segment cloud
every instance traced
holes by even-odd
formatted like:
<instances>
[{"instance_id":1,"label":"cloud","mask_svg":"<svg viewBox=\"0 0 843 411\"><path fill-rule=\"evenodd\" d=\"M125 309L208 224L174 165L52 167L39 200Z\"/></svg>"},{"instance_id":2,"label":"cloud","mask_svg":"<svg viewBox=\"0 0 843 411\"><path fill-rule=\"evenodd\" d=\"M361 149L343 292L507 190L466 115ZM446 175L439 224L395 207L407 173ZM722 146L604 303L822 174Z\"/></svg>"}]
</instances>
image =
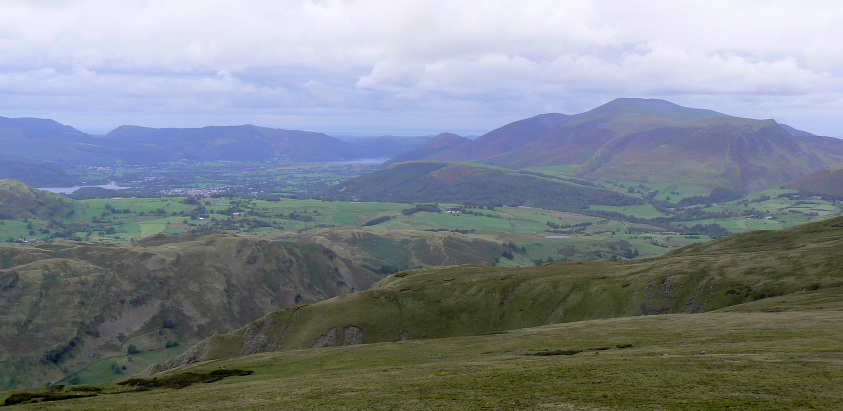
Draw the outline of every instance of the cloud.
<instances>
[{"instance_id":1,"label":"cloud","mask_svg":"<svg viewBox=\"0 0 843 411\"><path fill-rule=\"evenodd\" d=\"M202 121L236 123L259 120L265 125L330 131L367 126L424 130L440 127L481 132L518 118L548 111L579 112L618 96L660 97L744 116L790 118L810 131L843 136L843 121L836 118L843 106L843 6L834 1L733 1L723 0L676 2L646 1L497 1L439 0L417 1L336 0L316 1L208 0L115 2L102 0L32 1L6 1L0 19L0 114L69 118L71 125L104 129L137 113L137 122L175 126Z\"/></svg>"}]
</instances>

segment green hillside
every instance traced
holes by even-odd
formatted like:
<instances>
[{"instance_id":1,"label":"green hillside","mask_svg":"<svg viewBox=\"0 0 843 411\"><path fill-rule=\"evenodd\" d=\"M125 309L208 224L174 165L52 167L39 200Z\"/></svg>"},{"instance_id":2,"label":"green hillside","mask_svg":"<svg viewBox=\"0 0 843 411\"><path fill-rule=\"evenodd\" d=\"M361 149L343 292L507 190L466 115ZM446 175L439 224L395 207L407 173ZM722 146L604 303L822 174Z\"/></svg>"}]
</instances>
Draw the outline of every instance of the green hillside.
<instances>
[{"instance_id":1,"label":"green hillside","mask_svg":"<svg viewBox=\"0 0 843 411\"><path fill-rule=\"evenodd\" d=\"M843 315L838 311L755 312L745 313L711 313L618 318L552 325L487 335L268 353L191 365L151 381L162 381L162 387L140 390L131 386L145 380L129 380L127 385L110 383L89 387L64 387L52 393L88 394L78 389L103 388L95 397L53 403L66 409L159 409L164 404L189 405L198 409L505 409L561 409L566 410L621 409L838 409L841 403L838 383L843 376L840 336L843 329ZM229 377L217 382L191 385L182 389L168 388L167 382L194 374L247 370L251 375ZM49 392L43 389L26 392Z\"/></svg>"},{"instance_id":2,"label":"green hillside","mask_svg":"<svg viewBox=\"0 0 843 411\"><path fill-rule=\"evenodd\" d=\"M429 162L407 162L394 165L339 184L331 194L339 198L366 201L413 202L417 201L474 204L487 206L502 205L515 205L565 211L585 210L591 205L630 205L644 203L640 199L610 190L598 188L578 180L558 178L471 163Z\"/></svg>"},{"instance_id":3,"label":"green hillside","mask_svg":"<svg viewBox=\"0 0 843 411\"><path fill-rule=\"evenodd\" d=\"M163 349L174 356L206 335L238 328L270 311L369 288L379 276L336 255L330 250L315 244L299 244L252 239L212 233L206 235L156 236L131 244L115 246L76 242L64 242L32 246L0 246L0 387L29 386L66 379L83 381L119 378L120 374L138 372L151 362L161 361ZM117 368L108 369L111 362L117 362Z\"/></svg>"},{"instance_id":4,"label":"green hillside","mask_svg":"<svg viewBox=\"0 0 843 411\"><path fill-rule=\"evenodd\" d=\"M843 235L843 217L775 232L752 232L678 250L663 257L634 262L558 263L534 268L511 270L467 266L406 272L385 279L371 290L273 313L235 333L215 336L188 351L203 360L150 378L135 378L120 382L11 391L0 395L8 403L67 399L55 404L65 409L158 409L164 404L189 405L198 409L475 408L511 409L838 409L843 403L838 384L843 378L843 266L839 252ZM316 345L331 348L288 350ZM533 322L547 325L517 329Z\"/></svg>"},{"instance_id":5,"label":"green hillside","mask_svg":"<svg viewBox=\"0 0 843 411\"><path fill-rule=\"evenodd\" d=\"M73 209L75 201L60 195L32 188L18 181L12 180L0 180L0 219L13 219L36 218L47 220L51 218L62 216Z\"/></svg>"},{"instance_id":6,"label":"green hillside","mask_svg":"<svg viewBox=\"0 0 843 411\"><path fill-rule=\"evenodd\" d=\"M467 235L450 231L422 231L394 228L389 228L377 233L355 228L331 228L317 231L313 233L281 235L279 238L306 243L316 243L332 250L342 257L374 271L387 274L412 268L466 264L492 265L507 251L512 251L497 237L489 234Z\"/></svg>"},{"instance_id":7,"label":"green hillside","mask_svg":"<svg viewBox=\"0 0 843 411\"><path fill-rule=\"evenodd\" d=\"M168 366L194 361L227 358L258 352L326 346L473 335L541 325L604 318L675 313L700 313L762 299L814 290L843 287L843 256L838 252L843 244L843 218L839 217L775 232L750 232L679 249L661 257L642 260L550 263L538 267L514 268L462 266L416 270L398 273L378 282L372 289L305 306L274 312L231 334L216 335L195 348L191 355L169 362Z\"/></svg>"}]
</instances>

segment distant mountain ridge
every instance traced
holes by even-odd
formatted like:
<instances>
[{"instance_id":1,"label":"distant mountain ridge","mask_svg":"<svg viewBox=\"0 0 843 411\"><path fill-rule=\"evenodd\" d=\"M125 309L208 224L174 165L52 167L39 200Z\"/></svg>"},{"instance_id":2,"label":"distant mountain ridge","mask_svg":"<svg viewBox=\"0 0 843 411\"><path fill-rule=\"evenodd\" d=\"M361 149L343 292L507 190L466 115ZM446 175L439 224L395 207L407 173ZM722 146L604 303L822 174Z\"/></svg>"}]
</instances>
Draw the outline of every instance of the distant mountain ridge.
<instances>
[{"instance_id":1,"label":"distant mountain ridge","mask_svg":"<svg viewBox=\"0 0 843 411\"><path fill-rule=\"evenodd\" d=\"M141 158L150 159L154 161L169 161L181 159L198 160L265 161L275 158L308 161L345 160L366 157L365 151L350 144L324 134L304 131L274 129L249 125L240 126L215 126L199 128L170 128L160 129L131 126L122 126L107 134L103 139L114 145L130 147L143 153Z\"/></svg>"},{"instance_id":2,"label":"distant mountain ridge","mask_svg":"<svg viewBox=\"0 0 843 411\"><path fill-rule=\"evenodd\" d=\"M628 180L654 183L661 182L692 183L715 187L720 185L746 194L786 182L836 163L843 162L843 140L817 136L779 124L772 120L757 120L733 117L710 110L687 108L663 100L625 99L615 100L589 111L574 115L546 114L508 124L470 141L428 155L402 156L401 160L472 161L513 169L521 169L544 166L573 165L576 176L588 179Z\"/></svg>"},{"instance_id":3,"label":"distant mountain ridge","mask_svg":"<svg viewBox=\"0 0 843 411\"><path fill-rule=\"evenodd\" d=\"M412 150L402 153L382 164L382 166L387 166L395 163L407 161L412 161L413 159L429 157L455 147L461 146L472 141L467 138L450 133L441 133L424 144Z\"/></svg>"},{"instance_id":4,"label":"distant mountain ridge","mask_svg":"<svg viewBox=\"0 0 843 411\"><path fill-rule=\"evenodd\" d=\"M818 136L769 120L758 120L734 117L710 110L684 107L667 101L654 99L619 98L584 113L572 115L555 113L543 114L504 125L473 140L446 133L427 141L421 138L405 141L389 136L344 141L321 133L278 129L249 125L194 128L151 128L135 126L121 126L104 136L93 136L52 120L0 117L0 153L15 158L65 165L151 164L174 161L264 161L281 160L316 162L390 157L385 166L404 161L470 161L512 169L525 169L548 166L566 166L573 177L619 181L687 183L711 187L723 187L746 194L790 181L843 161L843 140ZM40 173L29 164L0 158L0 178L14 178L39 185L46 180L69 182L60 167ZM18 171L22 167L35 171Z\"/></svg>"},{"instance_id":5,"label":"distant mountain ridge","mask_svg":"<svg viewBox=\"0 0 843 411\"><path fill-rule=\"evenodd\" d=\"M28 118L0 118L0 151L7 156L15 156L17 163L0 157L0 178L14 178L26 180L15 170L4 172L3 164L16 164L22 161L83 165L148 164L182 160L205 161L256 161L283 160L317 162L389 157L422 144L424 140L417 138L404 140L400 137L385 136L376 138L345 141L321 133L270 128L251 125L229 126L212 126L200 128L152 128L136 126L121 126L103 136L94 136L51 120ZM52 165L59 170L45 176L57 181L69 179L60 175L60 166ZM43 178L30 178L32 184L39 184Z\"/></svg>"}]
</instances>

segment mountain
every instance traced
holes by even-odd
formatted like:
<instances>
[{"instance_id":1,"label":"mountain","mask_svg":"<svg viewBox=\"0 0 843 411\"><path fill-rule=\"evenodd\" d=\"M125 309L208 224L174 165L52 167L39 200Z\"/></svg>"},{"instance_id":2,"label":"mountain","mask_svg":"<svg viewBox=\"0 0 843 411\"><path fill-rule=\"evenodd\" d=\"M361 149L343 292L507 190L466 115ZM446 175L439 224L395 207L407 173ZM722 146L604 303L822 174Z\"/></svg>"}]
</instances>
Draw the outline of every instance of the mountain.
<instances>
[{"instance_id":1,"label":"mountain","mask_svg":"<svg viewBox=\"0 0 843 411\"><path fill-rule=\"evenodd\" d=\"M238 328L272 311L368 288L380 277L318 245L271 241L211 233L206 235L154 236L132 244L102 245L78 242L67 242L28 246L0 245L0 387L31 386L62 380L89 366L109 368L106 359L137 350L126 372L136 372L168 351L175 355L189 345L209 335ZM112 378L119 376L110 370Z\"/></svg>"},{"instance_id":2,"label":"mountain","mask_svg":"<svg viewBox=\"0 0 843 411\"><path fill-rule=\"evenodd\" d=\"M88 164L99 164L112 162L115 154L114 149L103 144L102 139L82 132L70 126L61 124L53 120L32 118L12 118L0 117L0 149L4 154L17 156L32 160L38 160L59 163Z\"/></svg>"},{"instance_id":3,"label":"mountain","mask_svg":"<svg viewBox=\"0 0 843 411\"><path fill-rule=\"evenodd\" d=\"M48 138L57 141L74 141L91 137L86 134L70 126L64 125L49 119L27 118L14 118L0 117L0 141L4 144L43 139Z\"/></svg>"},{"instance_id":4,"label":"mountain","mask_svg":"<svg viewBox=\"0 0 843 411\"><path fill-rule=\"evenodd\" d=\"M56 216L73 210L73 205L75 201L60 195L32 188L18 181L5 179L0 181L0 219L13 219L36 218L48 220Z\"/></svg>"},{"instance_id":5,"label":"mountain","mask_svg":"<svg viewBox=\"0 0 843 411\"><path fill-rule=\"evenodd\" d=\"M467 138L450 133L442 133L417 148L402 153L382 164L385 166L400 162L413 161L431 157L443 151L472 142Z\"/></svg>"},{"instance_id":6,"label":"mountain","mask_svg":"<svg viewBox=\"0 0 843 411\"><path fill-rule=\"evenodd\" d=\"M843 198L843 164L839 164L834 166L817 171L799 178L787 185L786 187L808 193L822 195L830 195L836 197Z\"/></svg>"},{"instance_id":7,"label":"mountain","mask_svg":"<svg viewBox=\"0 0 843 411\"><path fill-rule=\"evenodd\" d=\"M750 193L795 179L843 160L843 140L814 136L779 124L772 120L756 120L733 117L709 110L686 108L663 100L617 99L589 111L571 116L550 114L516 122L482 136L472 142L416 159L421 160L473 161L514 169L548 166L569 165L576 176L587 179L626 180L654 183L666 182L699 184L713 188L719 186L744 193ZM538 120L547 120L537 126Z\"/></svg>"},{"instance_id":8,"label":"mountain","mask_svg":"<svg viewBox=\"0 0 843 411\"><path fill-rule=\"evenodd\" d=\"M390 164L403 161L434 160L455 161L474 161L508 152L530 142L543 135L565 124L571 116L553 113L540 115L508 124L483 135L474 140L460 140L450 137L446 140L427 150L405 153L399 157L386 163Z\"/></svg>"},{"instance_id":9,"label":"mountain","mask_svg":"<svg viewBox=\"0 0 843 411\"><path fill-rule=\"evenodd\" d=\"M411 162L399 163L338 184L330 194L339 198L367 201L410 202L416 201L473 204L486 206L505 205L528 206L555 210L572 211L586 209L591 205L625 205L640 204L642 200L610 190L600 188L581 181L568 180L472 163L434 162Z\"/></svg>"},{"instance_id":10,"label":"mountain","mask_svg":"<svg viewBox=\"0 0 843 411\"><path fill-rule=\"evenodd\" d=\"M408 340L477 335L534 326L606 318L674 313L699 313L782 296L798 299L807 290L825 290L825 295L839 295L843 273L843 256L838 251L843 245L843 216L775 232L755 231L678 249L660 257L634 261L563 262L525 268L462 266L406 271L387 277L368 290L317 303L274 312L230 334L213 336L196 345L184 355L151 368L145 375L196 361L219 360L261 352ZM826 303L840 308L840 298Z\"/></svg>"}]
</instances>

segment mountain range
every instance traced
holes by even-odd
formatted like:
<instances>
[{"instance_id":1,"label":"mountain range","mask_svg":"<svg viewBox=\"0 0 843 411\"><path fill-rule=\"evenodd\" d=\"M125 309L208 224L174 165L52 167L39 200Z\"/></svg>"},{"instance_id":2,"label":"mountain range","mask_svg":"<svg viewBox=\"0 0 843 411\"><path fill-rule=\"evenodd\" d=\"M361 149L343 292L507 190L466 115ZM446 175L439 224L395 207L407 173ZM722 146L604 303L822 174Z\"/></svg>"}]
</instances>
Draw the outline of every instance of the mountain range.
<instances>
[{"instance_id":1,"label":"mountain range","mask_svg":"<svg viewBox=\"0 0 843 411\"><path fill-rule=\"evenodd\" d=\"M517 170L564 166L568 175L588 180L631 181L649 183L695 184L711 188L720 187L747 194L791 181L843 161L843 140L818 136L769 120L757 120L730 116L710 110L683 107L664 100L621 98L580 114L542 114L505 125L472 140L446 132L433 138L406 138L390 136L341 140L321 133L260 127L251 125L192 128L152 128L123 125L103 136L94 136L51 120L0 117L0 145L4 154L0 161L0 177L17 179L36 185L48 181L67 183L69 178L59 165L71 164L82 165L145 164L182 160L200 161L219 160L239 162L285 160L314 162L348 160L364 158L391 158L383 165L420 160L473 162Z\"/></svg>"},{"instance_id":2,"label":"mountain range","mask_svg":"<svg viewBox=\"0 0 843 411\"><path fill-rule=\"evenodd\" d=\"M51 120L28 118L0 118L0 145L4 154L31 161L81 165L146 164L182 160L204 161L209 160L246 161L292 160L297 161L335 161L365 158L382 158L394 156L424 142L426 137L407 138L388 136L354 139L345 141L321 133L260 127L251 125L192 128L153 128L133 126L121 126L103 136L94 136ZM1 159L5 164L9 159Z\"/></svg>"}]
</instances>

